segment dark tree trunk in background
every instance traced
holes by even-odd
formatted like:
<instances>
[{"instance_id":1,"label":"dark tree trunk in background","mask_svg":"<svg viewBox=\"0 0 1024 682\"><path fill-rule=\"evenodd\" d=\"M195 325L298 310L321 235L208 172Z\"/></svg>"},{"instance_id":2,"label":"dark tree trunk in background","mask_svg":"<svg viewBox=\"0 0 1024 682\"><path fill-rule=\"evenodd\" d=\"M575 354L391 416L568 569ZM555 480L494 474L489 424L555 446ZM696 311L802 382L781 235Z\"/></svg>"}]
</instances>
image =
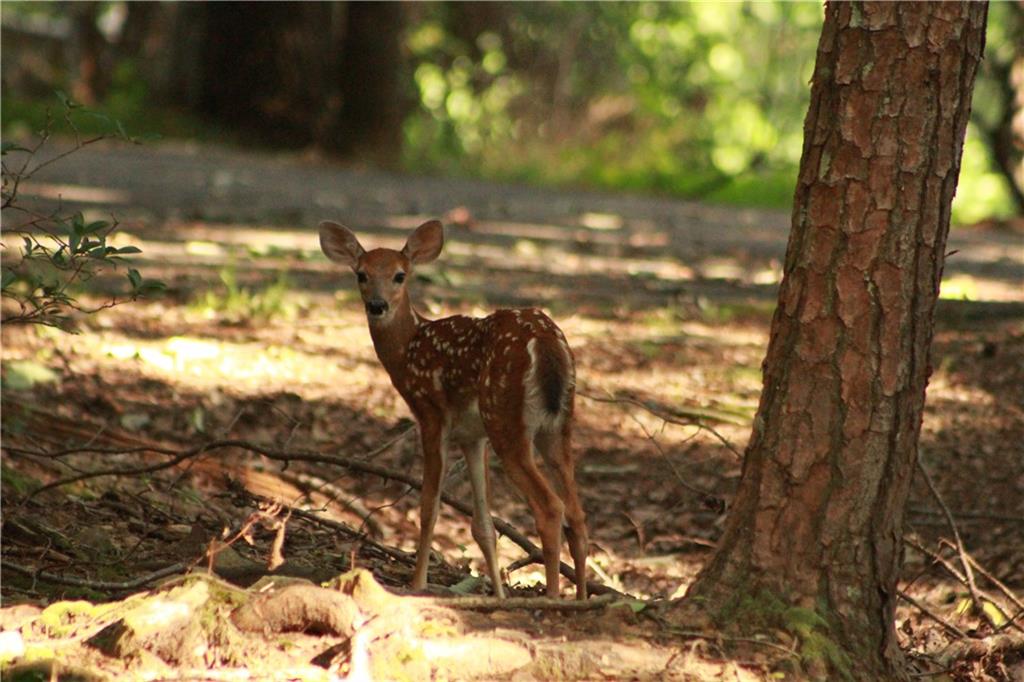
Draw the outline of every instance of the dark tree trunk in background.
<instances>
[{"instance_id":1,"label":"dark tree trunk in background","mask_svg":"<svg viewBox=\"0 0 1024 682\"><path fill-rule=\"evenodd\" d=\"M764 388L736 497L718 550L690 591L716 608L746 604L783 604L782 618L808 620L799 613L817 613L817 633L836 648L817 660L834 675L843 670L856 679L881 679L905 675L894 629L896 586L901 560L904 507L914 470L927 381L933 318L974 79L983 50L987 5L983 3L828 3L817 57L785 269L764 366Z\"/></svg>"},{"instance_id":2,"label":"dark tree trunk in background","mask_svg":"<svg viewBox=\"0 0 1024 682\"><path fill-rule=\"evenodd\" d=\"M1020 214L1024 216L1024 0L1006 4L1002 9L1007 19L1003 29L1010 39L1008 52L994 51L984 66L995 81L1000 111L997 120L987 123L981 115L973 118L990 153L995 166L1005 179L1012 198Z\"/></svg>"},{"instance_id":3,"label":"dark tree trunk in background","mask_svg":"<svg viewBox=\"0 0 1024 682\"><path fill-rule=\"evenodd\" d=\"M181 26L192 33L164 45L163 100L173 105L176 101L229 128L240 130L263 142L294 147L316 144L335 153L370 157L385 162L396 159L401 151L403 119L411 103L401 37L404 26L404 4L391 2L324 3L318 2L210 2L184 3L161 10L172 29ZM182 93L179 65L192 65L184 70L195 89ZM177 46L198 36L198 51L179 50Z\"/></svg>"},{"instance_id":4,"label":"dark tree trunk in background","mask_svg":"<svg viewBox=\"0 0 1024 682\"><path fill-rule=\"evenodd\" d=\"M323 147L343 154L371 158L376 161L387 163L396 160L401 150L403 121L411 103L401 39L404 23L404 5L397 2L350 2L345 5L345 26L338 76L335 80L339 86L340 110L334 124L329 126L322 138Z\"/></svg>"},{"instance_id":5,"label":"dark tree trunk in background","mask_svg":"<svg viewBox=\"0 0 1024 682\"><path fill-rule=\"evenodd\" d=\"M131 2L128 6L125 37L128 42L122 50L128 55L132 42L138 46L136 65L146 82L153 100L161 105L181 111L198 112L202 90L201 73L201 62L206 41L205 3L192 2L159 3ZM140 31L144 32L142 36L132 35ZM144 24L144 29L137 25Z\"/></svg>"},{"instance_id":6,"label":"dark tree trunk in background","mask_svg":"<svg viewBox=\"0 0 1024 682\"><path fill-rule=\"evenodd\" d=\"M310 144L327 95L326 87L336 61L332 27L332 3L248 2L211 2L202 4L205 14L205 38L200 77L201 87L199 104L202 112L215 120L256 132L267 141L284 144Z\"/></svg>"},{"instance_id":7,"label":"dark tree trunk in background","mask_svg":"<svg viewBox=\"0 0 1024 682\"><path fill-rule=\"evenodd\" d=\"M69 46L69 60L73 73L71 85L71 98L83 104L94 105L105 95L107 83L107 75L101 64L104 56L105 39L99 30L97 23L100 7L100 2L68 2L71 27Z\"/></svg>"}]
</instances>

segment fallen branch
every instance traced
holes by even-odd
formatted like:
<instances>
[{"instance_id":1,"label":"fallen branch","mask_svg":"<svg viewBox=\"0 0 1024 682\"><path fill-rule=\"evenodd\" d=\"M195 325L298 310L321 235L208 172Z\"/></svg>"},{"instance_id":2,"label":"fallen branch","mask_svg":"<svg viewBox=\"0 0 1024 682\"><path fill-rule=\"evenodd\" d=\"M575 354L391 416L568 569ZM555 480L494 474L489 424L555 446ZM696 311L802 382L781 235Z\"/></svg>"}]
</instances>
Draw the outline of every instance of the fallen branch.
<instances>
[{"instance_id":1,"label":"fallen branch","mask_svg":"<svg viewBox=\"0 0 1024 682\"><path fill-rule=\"evenodd\" d=\"M112 592L120 592L138 589L163 578L176 574L189 569L198 562L179 562L132 580L120 582L96 580L59 575L43 571L34 570L3 559L0 564L3 568L45 582Z\"/></svg>"},{"instance_id":2,"label":"fallen branch","mask_svg":"<svg viewBox=\"0 0 1024 682\"><path fill-rule=\"evenodd\" d=\"M301 490L312 500L312 494L316 493L326 496L329 503L336 504L346 509L358 517L373 536L381 538L384 534L383 529L380 524L373 516L373 512L368 509L357 499L348 495L341 489L331 482L312 475L301 472L294 472L281 469L274 469L256 464L254 470L272 474Z\"/></svg>"},{"instance_id":3,"label":"fallen branch","mask_svg":"<svg viewBox=\"0 0 1024 682\"><path fill-rule=\"evenodd\" d=\"M723 436L717 430L702 421L711 419L741 426L749 425L749 422L734 415L729 415L731 419L724 419L720 418L724 413L696 408L691 409L665 408L671 409L671 413L660 409L652 403L643 401L627 396L618 396L611 394L607 397L598 396L583 392L577 390L577 395L598 402L614 404L629 404L640 408L661 419L667 423L683 426L693 426L707 431L717 438L726 448L738 457L742 458L742 453L738 450ZM681 417L689 418L685 422Z\"/></svg>"},{"instance_id":4,"label":"fallen branch","mask_svg":"<svg viewBox=\"0 0 1024 682\"><path fill-rule=\"evenodd\" d=\"M953 577L966 586L967 582L966 576L959 571L946 559L939 554L910 539L905 539L905 543L929 557L935 562L941 565ZM1019 630L1024 631L1020 626L1015 623L1016 616L1010 617L1006 611L999 604L993 596L980 588L976 588L979 597L992 604L1007 621L1001 626L996 626L997 630L1011 626Z\"/></svg>"},{"instance_id":5,"label":"fallen branch","mask_svg":"<svg viewBox=\"0 0 1024 682\"><path fill-rule=\"evenodd\" d=\"M940 625L943 629L957 637L963 639L970 639L968 634L956 626L948 622L936 614L919 602L901 590L897 590L897 595L919 610L923 614Z\"/></svg>"},{"instance_id":6,"label":"fallen branch","mask_svg":"<svg viewBox=\"0 0 1024 682\"><path fill-rule=\"evenodd\" d=\"M965 519L976 521L1002 521L1016 523L1024 523L1024 516L967 511L957 510L956 515L957 519L962 523ZM907 512L909 514L923 516L944 516L943 512L927 509L912 507L908 507Z\"/></svg>"},{"instance_id":7,"label":"fallen branch","mask_svg":"<svg viewBox=\"0 0 1024 682\"><path fill-rule=\"evenodd\" d=\"M304 518L321 525L344 533L362 544L373 548L381 553L398 561L411 565L415 565L415 556L413 555L377 542L370 538L364 533L357 531L346 524L326 518L307 510L291 507L291 512L294 516Z\"/></svg>"},{"instance_id":8,"label":"fallen branch","mask_svg":"<svg viewBox=\"0 0 1024 682\"><path fill-rule=\"evenodd\" d=\"M225 448L236 448L249 451L273 460L288 462L301 461L335 465L354 471L400 482L416 489L421 489L422 483L415 477L362 459L307 451L284 451L243 440L225 439L213 441L184 450L155 446L123 448L81 448L76 452L97 452L105 454L117 454L136 453L147 451L172 457L164 462L137 467L111 468L82 473L54 481L39 487L27 495L21 505L44 491L94 478L113 476L135 476L173 467L190 458ZM500 518L493 517L495 528L526 552L529 557L541 557L540 549L513 526ZM441 500L470 519L474 513L470 505L442 491ZM33 451L9 445L4 445L11 453L39 457L53 457L52 453ZM601 584L588 582L588 591L594 594L613 594L625 596L612 588ZM575 569L560 561L560 573L576 584ZM66 449L60 455L70 454L76 450Z\"/></svg>"},{"instance_id":9,"label":"fallen branch","mask_svg":"<svg viewBox=\"0 0 1024 682\"><path fill-rule=\"evenodd\" d=\"M728 642L749 643L773 649L784 653L790 657L799 657L800 653L789 647L770 641L753 637L729 636L718 634L710 634L682 629L668 624L665 629L672 634L683 637L698 639L715 643Z\"/></svg>"},{"instance_id":10,"label":"fallen branch","mask_svg":"<svg viewBox=\"0 0 1024 682\"><path fill-rule=\"evenodd\" d=\"M577 391L577 394L594 401L611 403L628 402L636 405L659 416L665 414L678 418L686 418L697 421L714 421L739 426L749 426L750 420L736 414L711 408L703 408L686 406L668 405L651 400L641 400L630 395L610 394L606 397L597 396Z\"/></svg>"},{"instance_id":11,"label":"fallen branch","mask_svg":"<svg viewBox=\"0 0 1024 682\"><path fill-rule=\"evenodd\" d=\"M1017 613L1008 619L1008 622L1003 624L999 629L1004 629L1012 625L1024 633L1024 628L1022 628L1015 623L1024 613L1024 602L1008 587L978 563L969 553L967 557L972 566L1003 593L1006 598L1019 609Z\"/></svg>"},{"instance_id":12,"label":"fallen branch","mask_svg":"<svg viewBox=\"0 0 1024 682\"><path fill-rule=\"evenodd\" d=\"M687 482L671 460L668 454L657 440L655 434L652 434L647 428L635 415L631 415L634 420L644 433L647 438L655 447L659 453L668 465L676 479L678 485L700 497L703 503L714 508L719 508L724 510L725 502L720 497Z\"/></svg>"},{"instance_id":13,"label":"fallen branch","mask_svg":"<svg viewBox=\"0 0 1024 682\"><path fill-rule=\"evenodd\" d=\"M940 660L947 663L967 659L975 659L996 654L1007 654L1011 653L1024 654L1024 641L1019 637L1006 634L1002 634L982 639L968 639L964 641L951 643L942 653Z\"/></svg>"},{"instance_id":14,"label":"fallen branch","mask_svg":"<svg viewBox=\"0 0 1024 682\"><path fill-rule=\"evenodd\" d=\"M917 465L931 494L943 512L955 542L955 547L964 570L964 582L968 589L974 608L989 625L994 629L998 628L992 617L984 610L982 600L975 582L973 571L967 556L955 519L939 493L932 480L920 457L917 458Z\"/></svg>"},{"instance_id":15,"label":"fallen branch","mask_svg":"<svg viewBox=\"0 0 1024 682\"><path fill-rule=\"evenodd\" d=\"M573 600L544 597L502 598L483 596L463 596L452 598L412 597L408 599L459 610L489 611L494 610L539 610L578 611L604 608L618 599L617 595L608 593L586 600Z\"/></svg>"}]
</instances>

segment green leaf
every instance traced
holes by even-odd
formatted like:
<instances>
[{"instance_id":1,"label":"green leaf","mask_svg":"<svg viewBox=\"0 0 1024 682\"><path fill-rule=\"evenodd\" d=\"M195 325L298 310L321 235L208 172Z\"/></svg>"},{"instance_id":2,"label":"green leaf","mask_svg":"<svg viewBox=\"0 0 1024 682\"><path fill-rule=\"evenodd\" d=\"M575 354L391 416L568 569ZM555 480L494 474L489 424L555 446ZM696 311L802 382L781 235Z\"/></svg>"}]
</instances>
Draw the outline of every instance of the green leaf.
<instances>
[{"instance_id":1,"label":"green leaf","mask_svg":"<svg viewBox=\"0 0 1024 682\"><path fill-rule=\"evenodd\" d=\"M151 295L164 292L168 286L163 281L147 279L143 281L138 290L140 294Z\"/></svg>"},{"instance_id":2,"label":"green leaf","mask_svg":"<svg viewBox=\"0 0 1024 682\"><path fill-rule=\"evenodd\" d=\"M128 270L127 276L134 290L138 290L142 283L143 279L138 270L133 268Z\"/></svg>"},{"instance_id":3,"label":"green leaf","mask_svg":"<svg viewBox=\"0 0 1024 682\"><path fill-rule=\"evenodd\" d=\"M128 246L121 247L113 250L113 253L122 254L133 254L142 253L141 249L135 246L130 245Z\"/></svg>"},{"instance_id":4,"label":"green leaf","mask_svg":"<svg viewBox=\"0 0 1024 682\"><path fill-rule=\"evenodd\" d=\"M85 226L85 233L92 233L106 228L110 226L109 221L94 221Z\"/></svg>"},{"instance_id":5,"label":"green leaf","mask_svg":"<svg viewBox=\"0 0 1024 682\"><path fill-rule=\"evenodd\" d=\"M75 232L75 233L82 234L86 231L83 214L80 212L75 212L71 218L72 222L72 226Z\"/></svg>"},{"instance_id":6,"label":"green leaf","mask_svg":"<svg viewBox=\"0 0 1024 682\"><path fill-rule=\"evenodd\" d=\"M9 269L4 269L0 275L0 289L7 289L17 278L17 274L13 271Z\"/></svg>"},{"instance_id":7,"label":"green leaf","mask_svg":"<svg viewBox=\"0 0 1024 682\"><path fill-rule=\"evenodd\" d=\"M89 250L88 255L94 258L101 259L106 257L110 254L116 252L115 248L100 244Z\"/></svg>"}]
</instances>

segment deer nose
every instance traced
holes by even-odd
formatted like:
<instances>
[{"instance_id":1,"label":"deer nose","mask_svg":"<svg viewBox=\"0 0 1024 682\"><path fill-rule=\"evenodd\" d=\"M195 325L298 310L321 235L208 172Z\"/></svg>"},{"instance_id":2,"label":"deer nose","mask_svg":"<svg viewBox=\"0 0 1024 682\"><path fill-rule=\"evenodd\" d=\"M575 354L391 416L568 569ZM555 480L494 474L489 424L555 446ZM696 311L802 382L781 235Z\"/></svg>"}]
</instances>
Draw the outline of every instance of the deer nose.
<instances>
[{"instance_id":1,"label":"deer nose","mask_svg":"<svg viewBox=\"0 0 1024 682\"><path fill-rule=\"evenodd\" d=\"M372 316L381 316L385 314L389 307L388 303L381 299L372 299L364 303L368 314Z\"/></svg>"}]
</instances>

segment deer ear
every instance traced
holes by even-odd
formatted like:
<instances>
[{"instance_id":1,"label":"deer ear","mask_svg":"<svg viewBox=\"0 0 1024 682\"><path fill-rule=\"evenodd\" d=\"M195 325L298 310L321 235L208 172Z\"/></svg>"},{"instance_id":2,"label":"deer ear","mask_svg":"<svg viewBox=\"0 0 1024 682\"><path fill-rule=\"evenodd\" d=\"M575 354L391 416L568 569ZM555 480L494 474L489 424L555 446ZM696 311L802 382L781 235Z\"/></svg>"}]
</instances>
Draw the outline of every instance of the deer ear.
<instances>
[{"instance_id":1,"label":"deer ear","mask_svg":"<svg viewBox=\"0 0 1024 682\"><path fill-rule=\"evenodd\" d=\"M322 221L319 225L320 244L323 252L330 259L355 269L359 259L365 252L355 236L347 227L331 221Z\"/></svg>"},{"instance_id":2,"label":"deer ear","mask_svg":"<svg viewBox=\"0 0 1024 682\"><path fill-rule=\"evenodd\" d=\"M432 220L421 224L407 240L402 252L414 264L428 263L437 258L442 249L444 241L443 227L440 221Z\"/></svg>"}]
</instances>

